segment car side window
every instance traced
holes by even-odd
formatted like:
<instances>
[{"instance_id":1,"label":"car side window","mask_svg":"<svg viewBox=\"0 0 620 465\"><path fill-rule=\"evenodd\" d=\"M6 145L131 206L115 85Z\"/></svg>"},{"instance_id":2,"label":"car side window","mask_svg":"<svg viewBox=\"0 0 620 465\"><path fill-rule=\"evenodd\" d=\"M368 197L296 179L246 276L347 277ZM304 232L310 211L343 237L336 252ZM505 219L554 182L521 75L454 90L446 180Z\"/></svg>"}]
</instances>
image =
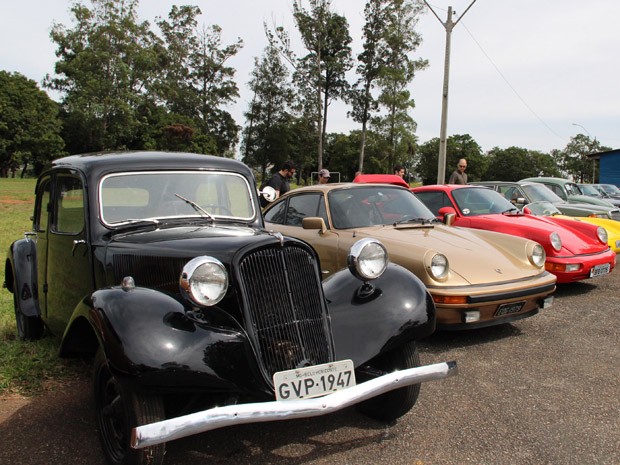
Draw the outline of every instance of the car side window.
<instances>
[{"instance_id":1,"label":"car side window","mask_svg":"<svg viewBox=\"0 0 620 465\"><path fill-rule=\"evenodd\" d=\"M550 184L546 184L546 186L552 190L555 194L559 196L563 199L566 200L567 197L563 189L559 186L554 185Z\"/></svg>"},{"instance_id":2,"label":"car side window","mask_svg":"<svg viewBox=\"0 0 620 465\"><path fill-rule=\"evenodd\" d=\"M290 198L286 215L285 224L291 226L297 226L301 227L303 218L308 217L313 217L318 216L320 200L322 199L322 195L313 193L311 194L298 195Z\"/></svg>"},{"instance_id":3,"label":"car side window","mask_svg":"<svg viewBox=\"0 0 620 465\"><path fill-rule=\"evenodd\" d=\"M266 212L264 216L265 221L276 224L284 224L285 214L287 201L282 201L275 205Z\"/></svg>"},{"instance_id":4,"label":"car side window","mask_svg":"<svg viewBox=\"0 0 620 465\"><path fill-rule=\"evenodd\" d=\"M34 221L33 223L34 231L39 232L46 232L48 227L49 208L50 198L50 188L51 184L49 176L48 178L39 183L37 190Z\"/></svg>"},{"instance_id":5,"label":"car side window","mask_svg":"<svg viewBox=\"0 0 620 465\"><path fill-rule=\"evenodd\" d=\"M427 207L433 214L438 217L440 208L448 206L452 207L452 204L447 196L444 192L439 191L437 192L428 191L426 192L418 192L415 194Z\"/></svg>"},{"instance_id":6,"label":"car side window","mask_svg":"<svg viewBox=\"0 0 620 465\"><path fill-rule=\"evenodd\" d=\"M82 183L80 179L76 177L68 175L59 175L57 179L55 198L55 215L54 230L59 233L76 234L82 231L84 227L84 193Z\"/></svg>"}]
</instances>

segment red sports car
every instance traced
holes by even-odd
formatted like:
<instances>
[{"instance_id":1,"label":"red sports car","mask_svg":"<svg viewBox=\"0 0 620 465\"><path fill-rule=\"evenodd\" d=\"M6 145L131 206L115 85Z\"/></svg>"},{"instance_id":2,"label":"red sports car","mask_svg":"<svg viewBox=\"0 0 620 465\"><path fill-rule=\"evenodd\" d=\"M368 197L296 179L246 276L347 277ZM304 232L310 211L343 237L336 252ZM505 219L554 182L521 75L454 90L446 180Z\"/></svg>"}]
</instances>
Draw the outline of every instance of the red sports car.
<instances>
[{"instance_id":1,"label":"red sports car","mask_svg":"<svg viewBox=\"0 0 620 465\"><path fill-rule=\"evenodd\" d=\"M454 214L453 225L493 231L515 235L535 240L543 246L546 252L546 269L557 276L557 283L567 283L603 275L612 271L616 263L616 254L607 245L607 232L603 227L581 222L562 226L545 218L523 213L500 194L486 187L469 185L444 185L419 186L411 189L421 201L439 218L445 221L447 215Z\"/></svg>"}]
</instances>

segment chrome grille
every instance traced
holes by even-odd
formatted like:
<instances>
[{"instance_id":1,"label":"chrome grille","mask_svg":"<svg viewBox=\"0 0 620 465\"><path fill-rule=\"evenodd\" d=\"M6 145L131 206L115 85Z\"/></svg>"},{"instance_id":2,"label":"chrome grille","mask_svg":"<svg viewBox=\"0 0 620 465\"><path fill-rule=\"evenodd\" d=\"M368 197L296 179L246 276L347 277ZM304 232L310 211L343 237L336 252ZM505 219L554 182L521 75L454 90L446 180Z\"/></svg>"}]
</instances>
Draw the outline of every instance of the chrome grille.
<instances>
[{"instance_id":1,"label":"chrome grille","mask_svg":"<svg viewBox=\"0 0 620 465\"><path fill-rule=\"evenodd\" d=\"M322 295L317 262L313 255L303 248L295 244L286 245L260 249L244 257L240 263L238 281L239 279L247 330L259 353L259 358L265 378L271 383L273 372L333 361L334 353L327 308Z\"/></svg>"}]
</instances>

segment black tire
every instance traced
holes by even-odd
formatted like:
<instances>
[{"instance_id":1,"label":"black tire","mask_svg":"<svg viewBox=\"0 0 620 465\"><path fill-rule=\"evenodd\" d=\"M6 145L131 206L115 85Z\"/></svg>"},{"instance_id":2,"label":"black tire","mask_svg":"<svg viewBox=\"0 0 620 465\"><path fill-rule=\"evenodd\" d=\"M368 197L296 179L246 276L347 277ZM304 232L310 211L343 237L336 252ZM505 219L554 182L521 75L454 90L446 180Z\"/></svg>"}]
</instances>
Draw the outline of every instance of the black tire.
<instances>
[{"instance_id":1,"label":"black tire","mask_svg":"<svg viewBox=\"0 0 620 465\"><path fill-rule=\"evenodd\" d=\"M159 395L132 392L122 386L111 372L104 352L100 349L95 357L94 368L94 396L100 442L109 464L117 465L161 465L163 461L165 452L165 443L141 449L134 449L130 447L130 435L133 427L165 419L163 400Z\"/></svg>"},{"instance_id":2,"label":"black tire","mask_svg":"<svg viewBox=\"0 0 620 465\"><path fill-rule=\"evenodd\" d=\"M18 337L21 340L27 340L31 341L40 339L43 335L44 331L44 325L40 316L28 316L24 315L19 306L18 298L16 292L18 292L17 288L14 285L13 297L17 331Z\"/></svg>"},{"instance_id":3,"label":"black tire","mask_svg":"<svg viewBox=\"0 0 620 465\"><path fill-rule=\"evenodd\" d=\"M416 404L420 389L420 384L416 384L401 388L391 391L358 404L358 409L367 416L380 421L392 421L406 414ZM411 368L420 366L419 354L415 342L410 342L376 357L368 363L373 368L388 373L398 370Z\"/></svg>"}]
</instances>

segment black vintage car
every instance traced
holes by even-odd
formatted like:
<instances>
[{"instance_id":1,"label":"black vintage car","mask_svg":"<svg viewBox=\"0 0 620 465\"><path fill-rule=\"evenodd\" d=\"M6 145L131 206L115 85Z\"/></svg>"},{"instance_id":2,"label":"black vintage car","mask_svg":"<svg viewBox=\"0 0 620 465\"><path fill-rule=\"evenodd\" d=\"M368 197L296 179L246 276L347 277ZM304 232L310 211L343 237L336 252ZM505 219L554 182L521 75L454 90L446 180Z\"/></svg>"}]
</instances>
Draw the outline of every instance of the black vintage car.
<instances>
[{"instance_id":1,"label":"black vintage car","mask_svg":"<svg viewBox=\"0 0 620 465\"><path fill-rule=\"evenodd\" d=\"M57 160L37 181L32 231L11 245L6 264L6 287L13 293L19 338L33 340L49 333L59 337L61 357L94 357L94 394L100 438L107 460L113 464L162 463L166 441L229 425L322 415L356 404L363 413L381 420L392 420L406 413L415 404L421 381L443 378L456 373L456 363L448 362L420 367L415 341L435 331L435 310L432 299L420 281L404 268L388 263L386 251L379 242L368 238L353 244L348 267L321 283L318 257L307 243L264 230L256 182L250 169L240 162L224 158L182 153L136 152L76 155Z\"/></svg>"}]
</instances>

